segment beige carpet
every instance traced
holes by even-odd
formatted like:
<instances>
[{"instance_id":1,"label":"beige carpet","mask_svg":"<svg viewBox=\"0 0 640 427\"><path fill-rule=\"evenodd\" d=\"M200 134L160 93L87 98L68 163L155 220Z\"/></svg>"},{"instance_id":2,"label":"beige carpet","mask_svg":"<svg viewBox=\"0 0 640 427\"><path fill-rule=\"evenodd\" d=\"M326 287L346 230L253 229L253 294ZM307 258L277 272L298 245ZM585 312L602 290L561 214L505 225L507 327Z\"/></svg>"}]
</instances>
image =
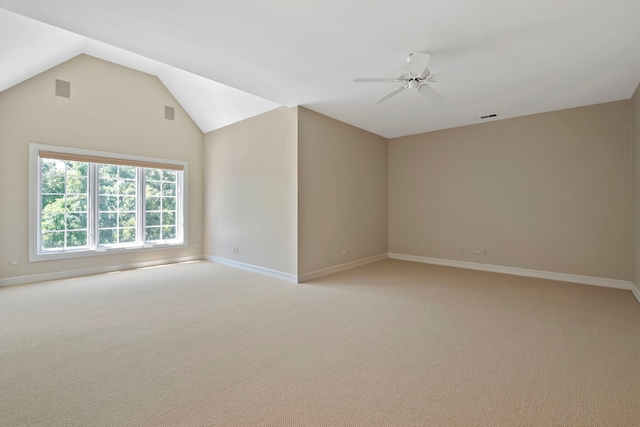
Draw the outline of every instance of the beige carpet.
<instances>
[{"instance_id":1,"label":"beige carpet","mask_svg":"<svg viewBox=\"0 0 640 427\"><path fill-rule=\"evenodd\" d=\"M640 305L627 291L388 260L298 285L208 262L199 262L0 289L0 426L570 426L640 426Z\"/></svg>"}]
</instances>

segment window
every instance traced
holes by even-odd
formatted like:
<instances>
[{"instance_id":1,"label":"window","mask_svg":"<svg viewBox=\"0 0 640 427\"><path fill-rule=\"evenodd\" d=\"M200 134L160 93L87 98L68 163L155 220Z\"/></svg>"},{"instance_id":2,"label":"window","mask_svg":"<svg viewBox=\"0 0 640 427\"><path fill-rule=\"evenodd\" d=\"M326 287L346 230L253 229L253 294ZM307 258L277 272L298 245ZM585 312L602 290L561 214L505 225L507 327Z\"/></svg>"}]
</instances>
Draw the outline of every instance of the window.
<instances>
[{"instance_id":1,"label":"window","mask_svg":"<svg viewBox=\"0 0 640 427\"><path fill-rule=\"evenodd\" d=\"M31 151L33 207L31 260L39 260L91 255L122 250L154 248L185 244L185 228L184 223L186 200L184 186L186 162L155 159L31 144Z\"/></svg>"}]
</instances>

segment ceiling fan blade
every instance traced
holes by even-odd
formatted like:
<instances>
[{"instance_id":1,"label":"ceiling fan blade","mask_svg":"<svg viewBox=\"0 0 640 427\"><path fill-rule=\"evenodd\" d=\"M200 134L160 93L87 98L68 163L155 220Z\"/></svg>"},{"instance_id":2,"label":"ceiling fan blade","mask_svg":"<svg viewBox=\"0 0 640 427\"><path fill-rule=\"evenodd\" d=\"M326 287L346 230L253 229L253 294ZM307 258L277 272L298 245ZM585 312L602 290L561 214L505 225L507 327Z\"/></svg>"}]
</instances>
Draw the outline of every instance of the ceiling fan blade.
<instances>
[{"instance_id":1,"label":"ceiling fan blade","mask_svg":"<svg viewBox=\"0 0 640 427\"><path fill-rule=\"evenodd\" d=\"M355 81L353 82L395 82L399 81L395 78L358 78L353 80Z\"/></svg>"},{"instance_id":2,"label":"ceiling fan blade","mask_svg":"<svg viewBox=\"0 0 640 427\"><path fill-rule=\"evenodd\" d=\"M483 74L482 71L475 69L468 69L464 70L453 70L441 72L435 74L431 74L430 81L440 82L463 81L468 81L477 80L483 78Z\"/></svg>"},{"instance_id":3,"label":"ceiling fan blade","mask_svg":"<svg viewBox=\"0 0 640 427\"><path fill-rule=\"evenodd\" d=\"M409 67L408 71L413 74L417 76L422 76L428 73L427 65L431 56L430 54L422 52L417 52L409 55L408 58L409 63Z\"/></svg>"},{"instance_id":4,"label":"ceiling fan blade","mask_svg":"<svg viewBox=\"0 0 640 427\"><path fill-rule=\"evenodd\" d=\"M443 99L442 95L441 95L431 87L429 85L425 84L421 84L417 89L423 96L432 101L442 101Z\"/></svg>"},{"instance_id":5,"label":"ceiling fan blade","mask_svg":"<svg viewBox=\"0 0 640 427\"><path fill-rule=\"evenodd\" d=\"M400 92L405 89L405 86L401 86L393 90L381 98L376 101L375 104L380 104L386 101Z\"/></svg>"}]
</instances>

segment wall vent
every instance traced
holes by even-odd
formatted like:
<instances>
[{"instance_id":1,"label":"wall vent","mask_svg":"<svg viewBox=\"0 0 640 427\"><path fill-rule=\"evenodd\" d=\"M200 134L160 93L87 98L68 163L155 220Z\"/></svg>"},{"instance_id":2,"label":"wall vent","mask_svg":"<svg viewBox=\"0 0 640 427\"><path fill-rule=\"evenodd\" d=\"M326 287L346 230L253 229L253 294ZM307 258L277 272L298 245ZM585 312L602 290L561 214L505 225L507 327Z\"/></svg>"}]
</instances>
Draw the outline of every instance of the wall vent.
<instances>
[{"instance_id":1,"label":"wall vent","mask_svg":"<svg viewBox=\"0 0 640 427\"><path fill-rule=\"evenodd\" d=\"M57 79L55 81L55 95L61 97L70 98L70 82Z\"/></svg>"},{"instance_id":2,"label":"wall vent","mask_svg":"<svg viewBox=\"0 0 640 427\"><path fill-rule=\"evenodd\" d=\"M165 119L170 120L174 120L174 108L169 106L165 106Z\"/></svg>"},{"instance_id":3,"label":"wall vent","mask_svg":"<svg viewBox=\"0 0 640 427\"><path fill-rule=\"evenodd\" d=\"M485 115L478 117L481 119L485 119L494 118L498 116L496 113L491 114Z\"/></svg>"}]
</instances>

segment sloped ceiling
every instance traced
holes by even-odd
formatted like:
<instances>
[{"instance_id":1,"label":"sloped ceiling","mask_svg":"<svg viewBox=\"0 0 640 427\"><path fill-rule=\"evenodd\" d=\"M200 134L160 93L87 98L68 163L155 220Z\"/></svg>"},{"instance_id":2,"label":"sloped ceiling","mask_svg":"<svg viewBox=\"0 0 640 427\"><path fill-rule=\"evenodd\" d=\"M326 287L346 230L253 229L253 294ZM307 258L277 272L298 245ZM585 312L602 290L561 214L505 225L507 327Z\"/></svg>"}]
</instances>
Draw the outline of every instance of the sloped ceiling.
<instances>
[{"instance_id":1,"label":"sloped ceiling","mask_svg":"<svg viewBox=\"0 0 640 427\"><path fill-rule=\"evenodd\" d=\"M0 7L75 33L35 40L27 35L25 19L2 28L3 42L23 46L17 55L27 65L10 73L14 82L34 68L27 58L40 55L39 63L51 62L81 48L86 53L116 47L171 67L172 78L159 76L199 124L215 113L222 114L236 107L215 93L220 83L263 99L264 105L302 106L386 137L394 137L480 122L479 115L498 113L498 119L630 98L640 79L640 2L636 0L397 0L363 0L310 2L287 0L198 1L162 2L147 0L0 0ZM394 83L353 83L355 77L393 77L405 67L404 57L411 52L427 52L432 55L429 66L437 81L432 86L444 96L443 102L431 102L414 91L406 91L377 106L372 102L394 88ZM210 84L210 92L177 83L181 72L201 76L203 85ZM0 47L2 65L6 64L4 47ZM219 125L202 123L203 130Z\"/></svg>"},{"instance_id":2,"label":"sloped ceiling","mask_svg":"<svg viewBox=\"0 0 640 427\"><path fill-rule=\"evenodd\" d=\"M158 76L203 132L208 132L262 113L281 106L276 103L197 75L130 52L53 26L0 9L0 87L2 91L31 77L83 53L134 69Z\"/></svg>"}]
</instances>

